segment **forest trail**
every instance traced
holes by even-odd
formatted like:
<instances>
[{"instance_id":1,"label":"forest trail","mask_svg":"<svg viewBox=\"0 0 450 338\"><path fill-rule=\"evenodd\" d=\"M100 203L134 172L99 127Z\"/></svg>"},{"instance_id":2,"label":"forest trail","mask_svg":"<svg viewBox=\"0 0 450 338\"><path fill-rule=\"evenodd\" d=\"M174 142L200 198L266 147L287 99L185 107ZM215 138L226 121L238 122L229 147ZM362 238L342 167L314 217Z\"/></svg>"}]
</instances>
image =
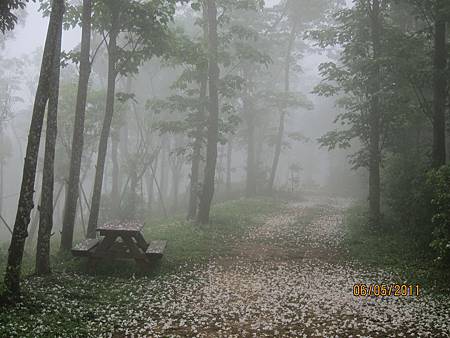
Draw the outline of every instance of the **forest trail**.
<instances>
[{"instance_id":1,"label":"forest trail","mask_svg":"<svg viewBox=\"0 0 450 338\"><path fill-rule=\"evenodd\" d=\"M387 284L403 282L402 276L384 269L376 269L351 260L345 248L346 224L343 214L350 201L328 198L311 198L306 202L286 204L272 214L256 215L242 238L214 230L214 223L209 230L216 236L225 236L210 239L211 259L203 263L189 263L155 275L123 278L109 275L90 275L78 272L58 272L46 278L32 277L23 280L27 296L23 302L4 313L0 325L0 336L29 337L112 337L116 338L149 337L435 337L450 337L450 297L425 292L419 297L358 298L353 295L353 284L358 283L372 284L377 283ZM222 256L218 256L215 246L223 240L227 244Z\"/></svg>"},{"instance_id":2,"label":"forest trail","mask_svg":"<svg viewBox=\"0 0 450 338\"><path fill-rule=\"evenodd\" d=\"M332 199L314 199L307 202L290 204L282 212L267 218L259 226L255 227L242 239L236 239L235 257L216 259L203 268L172 277L175 281L165 293L152 308L151 320L140 327L139 331L150 336L245 337L396 337L401 336L448 337L450 332L450 304L448 299L442 299L426 295L419 297L397 298L393 297L377 298L360 298L353 296L353 284L358 283L396 283L401 278L386 271L367 269L345 260L341 242L344 236L343 212L349 201ZM154 297L149 292L147 301L149 305Z\"/></svg>"}]
</instances>

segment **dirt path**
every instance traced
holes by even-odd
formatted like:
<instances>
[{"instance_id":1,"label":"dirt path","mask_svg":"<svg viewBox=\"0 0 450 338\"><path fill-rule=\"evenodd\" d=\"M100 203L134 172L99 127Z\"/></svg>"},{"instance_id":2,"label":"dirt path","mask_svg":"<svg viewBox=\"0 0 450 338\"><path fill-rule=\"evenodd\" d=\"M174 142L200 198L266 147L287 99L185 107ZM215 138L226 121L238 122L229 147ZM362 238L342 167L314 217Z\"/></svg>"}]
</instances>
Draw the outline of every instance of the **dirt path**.
<instances>
[{"instance_id":1,"label":"dirt path","mask_svg":"<svg viewBox=\"0 0 450 338\"><path fill-rule=\"evenodd\" d=\"M281 213L265 219L261 226L255 227L248 235L237 242L235 258L219 259L210 263L207 267L175 275L165 280L157 288L166 290L156 295L152 286L145 286L139 302L130 314L130 322L124 323L124 327L140 327L135 333L149 336L246 337L406 337L450 337L450 302L448 298L441 299L426 295L420 297L398 298L391 297L377 298L358 298L353 296L352 290L355 283L392 283L398 281L398 277L381 270L377 271L362 268L342 259L343 218L342 213L348 201L318 199L302 203L291 204ZM142 313L146 313L147 320L142 318Z\"/></svg>"},{"instance_id":2,"label":"dirt path","mask_svg":"<svg viewBox=\"0 0 450 338\"><path fill-rule=\"evenodd\" d=\"M153 277L129 278L103 277L61 272L45 278L36 277L24 279L24 289L29 291L24 303L2 314L0 324L0 336L27 337L178 337L437 337L450 337L450 298L426 294L419 297L360 298L353 296L353 284L358 283L378 283L389 284L403 281L401 277L381 269L377 270L349 261L342 243L345 233L343 214L349 201L319 198L288 205L278 213L263 219L242 238L233 239L234 247L230 255L194 267L187 265L177 271Z\"/></svg>"}]
</instances>

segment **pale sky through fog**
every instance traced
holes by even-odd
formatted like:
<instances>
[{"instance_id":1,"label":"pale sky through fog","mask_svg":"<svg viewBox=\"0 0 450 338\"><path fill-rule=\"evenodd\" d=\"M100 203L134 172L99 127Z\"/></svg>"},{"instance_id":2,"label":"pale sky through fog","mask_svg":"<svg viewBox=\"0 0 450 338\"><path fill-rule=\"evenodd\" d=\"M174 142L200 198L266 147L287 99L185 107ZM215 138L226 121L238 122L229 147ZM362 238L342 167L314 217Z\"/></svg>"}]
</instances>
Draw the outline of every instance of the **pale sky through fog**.
<instances>
[{"instance_id":1,"label":"pale sky through fog","mask_svg":"<svg viewBox=\"0 0 450 338\"><path fill-rule=\"evenodd\" d=\"M43 46L47 30L48 18L43 18L42 13L38 12L39 4L31 2L26 6L28 14L25 19L25 25L18 25L14 32L15 39L7 41L6 46L6 53L8 57L18 56L31 53L37 48ZM62 43L63 49L68 50L72 48L80 41L80 33L78 29L74 30L64 31Z\"/></svg>"},{"instance_id":2,"label":"pale sky through fog","mask_svg":"<svg viewBox=\"0 0 450 338\"><path fill-rule=\"evenodd\" d=\"M38 11L39 3L30 2L26 8L28 14L25 20L25 25L18 25L14 32L15 38L6 42L6 55L9 57L18 56L31 53L37 48L44 45L48 22L48 18L43 18L41 13ZM78 44L81 38L81 33L79 28L67 31L64 31L62 45L64 50L69 50ZM271 6L279 2L279 0L266 0L266 5Z\"/></svg>"}]
</instances>

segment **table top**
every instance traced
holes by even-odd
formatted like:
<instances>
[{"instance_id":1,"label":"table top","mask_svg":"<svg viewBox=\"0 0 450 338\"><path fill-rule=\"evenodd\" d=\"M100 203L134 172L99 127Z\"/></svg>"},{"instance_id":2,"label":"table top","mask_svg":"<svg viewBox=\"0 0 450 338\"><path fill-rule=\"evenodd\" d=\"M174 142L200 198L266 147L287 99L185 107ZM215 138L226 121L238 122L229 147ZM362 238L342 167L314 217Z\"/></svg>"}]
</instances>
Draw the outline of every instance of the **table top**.
<instances>
[{"instance_id":1,"label":"table top","mask_svg":"<svg viewBox=\"0 0 450 338\"><path fill-rule=\"evenodd\" d=\"M108 231L114 232L118 231L123 232L139 232L143 229L144 225L138 221L114 221L107 223L97 227L97 231L106 232L110 232Z\"/></svg>"}]
</instances>

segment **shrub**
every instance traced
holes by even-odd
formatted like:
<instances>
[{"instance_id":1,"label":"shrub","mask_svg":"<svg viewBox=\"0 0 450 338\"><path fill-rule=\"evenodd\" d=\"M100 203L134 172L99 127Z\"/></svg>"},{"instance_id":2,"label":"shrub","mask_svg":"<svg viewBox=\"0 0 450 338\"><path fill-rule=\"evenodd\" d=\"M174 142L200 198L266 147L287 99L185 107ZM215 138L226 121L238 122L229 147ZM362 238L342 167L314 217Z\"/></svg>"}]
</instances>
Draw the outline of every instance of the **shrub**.
<instances>
[{"instance_id":1,"label":"shrub","mask_svg":"<svg viewBox=\"0 0 450 338\"><path fill-rule=\"evenodd\" d=\"M383 175L384 208L387 212L386 217L389 223L393 224L397 232L400 227L408 232L413 232L422 237L427 246L431 238L432 227L431 220L432 212L430 209L430 198L427 186L427 171L428 167L426 162L423 158L407 154L393 154L386 159ZM427 234L430 234L429 238L425 238Z\"/></svg>"},{"instance_id":2,"label":"shrub","mask_svg":"<svg viewBox=\"0 0 450 338\"><path fill-rule=\"evenodd\" d=\"M433 235L434 239L431 243L431 247L437 251L439 263L450 264L450 165L440 167L442 168L430 171L427 176L427 184L431 192L431 205L433 213L432 219L432 223L434 227Z\"/></svg>"}]
</instances>

